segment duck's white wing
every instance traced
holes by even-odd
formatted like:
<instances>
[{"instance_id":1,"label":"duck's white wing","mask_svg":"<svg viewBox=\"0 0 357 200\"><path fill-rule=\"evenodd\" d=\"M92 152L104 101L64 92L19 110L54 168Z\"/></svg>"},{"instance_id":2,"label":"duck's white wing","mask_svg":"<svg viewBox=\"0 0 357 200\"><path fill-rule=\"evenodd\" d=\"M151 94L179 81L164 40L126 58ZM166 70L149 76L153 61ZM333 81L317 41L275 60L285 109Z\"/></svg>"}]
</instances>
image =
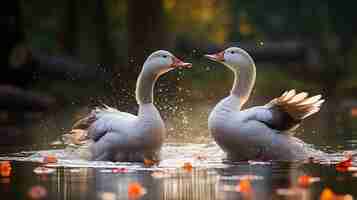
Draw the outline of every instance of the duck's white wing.
<instances>
[{"instance_id":1,"label":"duck's white wing","mask_svg":"<svg viewBox=\"0 0 357 200\"><path fill-rule=\"evenodd\" d=\"M129 113L123 112L111 107L105 105L103 108L95 108L90 114L83 118L77 121L72 127L71 133L65 136L70 139L71 142L75 144L79 144L83 141L90 139L97 141L102 137L108 132L114 131L119 132L121 127L125 127L129 122L137 119L137 116Z\"/></svg>"},{"instance_id":2,"label":"duck's white wing","mask_svg":"<svg viewBox=\"0 0 357 200\"><path fill-rule=\"evenodd\" d=\"M273 129L279 130L281 133L285 133L292 134L291 130L295 129L304 119L319 111L324 99L321 99L321 95L311 96L313 97L308 97L308 94L305 92L298 93L294 90L290 90L285 92L284 94L276 98L271 101L265 106L257 107L256 112L254 115L257 120L264 123Z\"/></svg>"},{"instance_id":3,"label":"duck's white wing","mask_svg":"<svg viewBox=\"0 0 357 200\"><path fill-rule=\"evenodd\" d=\"M119 110L107 106L104 108L97 108L93 111L91 115L93 115L95 119L92 123L88 128L88 136L95 141L99 140L102 136L111 131L116 132L120 132L121 129L126 127L125 126L132 121L137 119L137 116L134 115L129 113L119 111Z\"/></svg>"}]
</instances>

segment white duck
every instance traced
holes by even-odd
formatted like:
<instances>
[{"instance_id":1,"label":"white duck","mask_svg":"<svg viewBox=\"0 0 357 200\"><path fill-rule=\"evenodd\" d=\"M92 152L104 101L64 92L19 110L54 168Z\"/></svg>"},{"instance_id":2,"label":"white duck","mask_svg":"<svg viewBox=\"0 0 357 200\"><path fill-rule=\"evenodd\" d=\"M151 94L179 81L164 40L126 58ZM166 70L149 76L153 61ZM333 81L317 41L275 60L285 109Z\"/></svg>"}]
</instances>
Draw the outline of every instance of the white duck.
<instances>
[{"instance_id":1,"label":"white duck","mask_svg":"<svg viewBox=\"0 0 357 200\"><path fill-rule=\"evenodd\" d=\"M209 130L217 143L227 154L227 158L234 161L251 160L301 160L311 156L315 151L302 141L290 135L292 134L291 130L297 127L302 120L319 111L321 105L324 101L319 94L310 98L306 92L297 93L293 90L287 91L281 96L274 99L265 105L242 110L242 106L246 103L250 95L254 85L256 76L256 70L254 61L248 53L242 49L237 47L230 47L223 51L212 55L204 55L209 59L221 63L233 71L235 77L233 86L230 95L219 102L211 112L208 121Z\"/></svg>"},{"instance_id":2,"label":"white duck","mask_svg":"<svg viewBox=\"0 0 357 200\"><path fill-rule=\"evenodd\" d=\"M70 134L66 136L72 141L70 142L79 144L89 139L91 142L89 146L90 152L86 159L97 160L122 161L143 161L144 159L157 160L159 151L162 145L164 136L166 131L164 123L158 111L153 103L153 88L159 76L175 68L182 67L191 67L191 63L186 63L180 60L168 51L160 50L153 53L146 59L141 72L137 80L136 89L136 99L139 106L138 116L128 113L122 112L116 109L106 106L103 108L95 108L89 115L75 123Z\"/></svg>"}]
</instances>

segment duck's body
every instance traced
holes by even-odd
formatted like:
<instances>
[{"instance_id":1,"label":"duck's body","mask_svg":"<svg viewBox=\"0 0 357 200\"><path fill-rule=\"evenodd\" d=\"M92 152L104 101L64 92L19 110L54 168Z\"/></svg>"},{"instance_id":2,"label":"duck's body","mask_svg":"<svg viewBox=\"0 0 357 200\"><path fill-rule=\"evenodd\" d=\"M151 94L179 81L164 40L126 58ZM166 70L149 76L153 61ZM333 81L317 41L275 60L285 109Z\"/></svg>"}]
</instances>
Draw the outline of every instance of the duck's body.
<instances>
[{"instance_id":1,"label":"duck's body","mask_svg":"<svg viewBox=\"0 0 357 200\"><path fill-rule=\"evenodd\" d=\"M137 161L142 162L144 159L155 160L159 159L159 153L166 131L164 123L159 112L153 103L153 90L155 83L159 76L176 67L187 67L192 66L179 60L167 51L157 51L150 56L145 63L137 81L136 96L139 107L139 111L137 116L129 113L122 112L116 109L107 106L93 110L89 115L79 121L72 127L72 131L69 137L73 143L80 143L86 139L90 139L89 153L86 157L91 160L128 161Z\"/></svg>"},{"instance_id":2,"label":"duck's body","mask_svg":"<svg viewBox=\"0 0 357 200\"><path fill-rule=\"evenodd\" d=\"M238 110L239 106L239 99L232 95L222 100L212 111L209 117L209 130L217 143L227 154L227 158L234 161L253 160L299 160L307 158L310 152L306 144L300 140L294 137L289 135L281 130L274 129L267 124L267 122L258 120L258 115L267 115L268 118L271 112L268 107L263 106L255 107L243 110Z\"/></svg>"},{"instance_id":3,"label":"duck's body","mask_svg":"<svg viewBox=\"0 0 357 200\"><path fill-rule=\"evenodd\" d=\"M210 59L221 62L231 69L235 75L235 81L230 95L219 102L214 108L210 114L208 121L209 130L217 143L227 154L228 159L235 161L248 160L300 160L311 156L311 149L307 144L291 135L291 130L297 127L303 119L318 111L320 106L323 102L319 95L314 97L307 98L307 93L302 93L296 94L294 89L285 93L280 97L274 99L266 105L254 107L247 109L242 109L242 107L248 99L253 88L255 80L255 65L249 54L240 48L232 47L223 52L213 55L207 55Z\"/></svg>"},{"instance_id":4,"label":"duck's body","mask_svg":"<svg viewBox=\"0 0 357 200\"><path fill-rule=\"evenodd\" d=\"M141 161L145 159L149 159L154 160L158 159L158 153L161 147L166 131L164 123L157 109L152 103L145 104L141 105L140 104L138 116L116 110L116 109L108 107L94 110L90 116L93 120L93 121L88 128L88 137L94 142L90 148L91 154L91 159L98 160L127 161Z\"/></svg>"}]
</instances>

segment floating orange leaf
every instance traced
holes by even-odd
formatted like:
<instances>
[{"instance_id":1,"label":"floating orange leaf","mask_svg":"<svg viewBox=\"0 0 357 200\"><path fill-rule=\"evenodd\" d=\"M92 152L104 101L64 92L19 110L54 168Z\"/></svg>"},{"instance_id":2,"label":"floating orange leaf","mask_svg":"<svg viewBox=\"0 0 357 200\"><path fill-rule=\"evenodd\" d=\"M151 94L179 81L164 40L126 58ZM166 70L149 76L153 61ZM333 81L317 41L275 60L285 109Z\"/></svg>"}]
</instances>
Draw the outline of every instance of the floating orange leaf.
<instances>
[{"instance_id":1,"label":"floating orange leaf","mask_svg":"<svg viewBox=\"0 0 357 200\"><path fill-rule=\"evenodd\" d=\"M346 160L340 162L336 164L336 167L347 168L352 166L352 156L350 157Z\"/></svg>"},{"instance_id":2,"label":"floating orange leaf","mask_svg":"<svg viewBox=\"0 0 357 200\"><path fill-rule=\"evenodd\" d=\"M150 167L154 165L158 164L159 161L155 160L147 159L145 157L143 162L146 167Z\"/></svg>"},{"instance_id":3,"label":"floating orange leaf","mask_svg":"<svg viewBox=\"0 0 357 200\"><path fill-rule=\"evenodd\" d=\"M251 199L253 194L253 191L250 180L248 179L242 179L244 180L240 180L238 185L236 187L236 191L241 193L244 198L247 199Z\"/></svg>"},{"instance_id":4,"label":"floating orange leaf","mask_svg":"<svg viewBox=\"0 0 357 200\"><path fill-rule=\"evenodd\" d=\"M192 172L193 167L191 163L189 162L185 162L183 166L183 169L187 172Z\"/></svg>"},{"instance_id":5,"label":"floating orange leaf","mask_svg":"<svg viewBox=\"0 0 357 200\"><path fill-rule=\"evenodd\" d=\"M248 179L244 179L240 181L239 180L238 188L237 186L237 191L244 193L251 193L252 191L252 189L250 181Z\"/></svg>"},{"instance_id":6,"label":"floating orange leaf","mask_svg":"<svg viewBox=\"0 0 357 200\"><path fill-rule=\"evenodd\" d=\"M298 177L298 181L297 181L299 186L302 187L309 187L311 184L320 180L320 178L316 177L312 177L308 175L303 175Z\"/></svg>"},{"instance_id":7,"label":"floating orange leaf","mask_svg":"<svg viewBox=\"0 0 357 200\"><path fill-rule=\"evenodd\" d=\"M311 176L305 175L301 175L303 176L298 177L298 185L302 187L306 187L310 186L311 183L310 178L311 180Z\"/></svg>"},{"instance_id":8,"label":"floating orange leaf","mask_svg":"<svg viewBox=\"0 0 357 200\"><path fill-rule=\"evenodd\" d=\"M352 155L351 153L347 153L346 155L347 159L340 162L335 165L336 170L340 172L347 172L350 166L351 168L352 164Z\"/></svg>"},{"instance_id":9,"label":"floating orange leaf","mask_svg":"<svg viewBox=\"0 0 357 200\"><path fill-rule=\"evenodd\" d=\"M45 163L57 163L58 161L57 157L53 155L46 155L48 156L44 156L43 161Z\"/></svg>"},{"instance_id":10,"label":"floating orange leaf","mask_svg":"<svg viewBox=\"0 0 357 200\"><path fill-rule=\"evenodd\" d=\"M135 182L128 184L128 195L129 199L137 199L144 195L146 193L146 189L142 186L141 185L140 183Z\"/></svg>"},{"instance_id":11,"label":"floating orange leaf","mask_svg":"<svg viewBox=\"0 0 357 200\"><path fill-rule=\"evenodd\" d=\"M11 169L12 171L11 164L9 161L1 161L0 164L0 176L3 177L9 177L11 174Z\"/></svg>"},{"instance_id":12,"label":"floating orange leaf","mask_svg":"<svg viewBox=\"0 0 357 200\"><path fill-rule=\"evenodd\" d=\"M320 196L320 200L353 200L353 198L350 194L342 195L338 195L334 193L331 189L327 188L325 188L322 192Z\"/></svg>"},{"instance_id":13,"label":"floating orange leaf","mask_svg":"<svg viewBox=\"0 0 357 200\"><path fill-rule=\"evenodd\" d=\"M351 116L353 117L357 117L357 107L353 107L351 110Z\"/></svg>"},{"instance_id":14,"label":"floating orange leaf","mask_svg":"<svg viewBox=\"0 0 357 200\"><path fill-rule=\"evenodd\" d=\"M331 189L327 188L325 188L322 192L320 196L320 200L333 200L335 199L335 195L333 191Z\"/></svg>"},{"instance_id":15,"label":"floating orange leaf","mask_svg":"<svg viewBox=\"0 0 357 200\"><path fill-rule=\"evenodd\" d=\"M30 188L28 192L28 195L30 199L37 200L43 199L47 197L47 190L42 186L34 186Z\"/></svg>"},{"instance_id":16,"label":"floating orange leaf","mask_svg":"<svg viewBox=\"0 0 357 200\"><path fill-rule=\"evenodd\" d=\"M339 172L348 172L348 167L339 167L337 165L335 169Z\"/></svg>"}]
</instances>

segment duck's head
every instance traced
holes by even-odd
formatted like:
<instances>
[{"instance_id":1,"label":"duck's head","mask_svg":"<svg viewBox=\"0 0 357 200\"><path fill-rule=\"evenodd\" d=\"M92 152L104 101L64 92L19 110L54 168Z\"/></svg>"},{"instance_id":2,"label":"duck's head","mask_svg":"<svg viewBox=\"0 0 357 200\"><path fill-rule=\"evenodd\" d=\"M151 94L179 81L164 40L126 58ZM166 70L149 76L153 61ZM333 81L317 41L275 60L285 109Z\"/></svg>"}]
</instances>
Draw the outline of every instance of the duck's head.
<instances>
[{"instance_id":1,"label":"duck's head","mask_svg":"<svg viewBox=\"0 0 357 200\"><path fill-rule=\"evenodd\" d=\"M208 59L224 64L232 70L235 71L239 70L239 68L251 67L254 63L253 59L250 56L246 51L240 48L236 47L229 47L223 51L213 54L208 54L204 56L208 58Z\"/></svg>"},{"instance_id":2,"label":"duck's head","mask_svg":"<svg viewBox=\"0 0 357 200\"><path fill-rule=\"evenodd\" d=\"M167 51L163 50L160 50L153 52L146 60L144 64L143 70L147 70L159 75L160 75L169 71L176 68L189 68L193 66L191 65L193 64L184 62L176 57L171 53Z\"/></svg>"}]
</instances>

